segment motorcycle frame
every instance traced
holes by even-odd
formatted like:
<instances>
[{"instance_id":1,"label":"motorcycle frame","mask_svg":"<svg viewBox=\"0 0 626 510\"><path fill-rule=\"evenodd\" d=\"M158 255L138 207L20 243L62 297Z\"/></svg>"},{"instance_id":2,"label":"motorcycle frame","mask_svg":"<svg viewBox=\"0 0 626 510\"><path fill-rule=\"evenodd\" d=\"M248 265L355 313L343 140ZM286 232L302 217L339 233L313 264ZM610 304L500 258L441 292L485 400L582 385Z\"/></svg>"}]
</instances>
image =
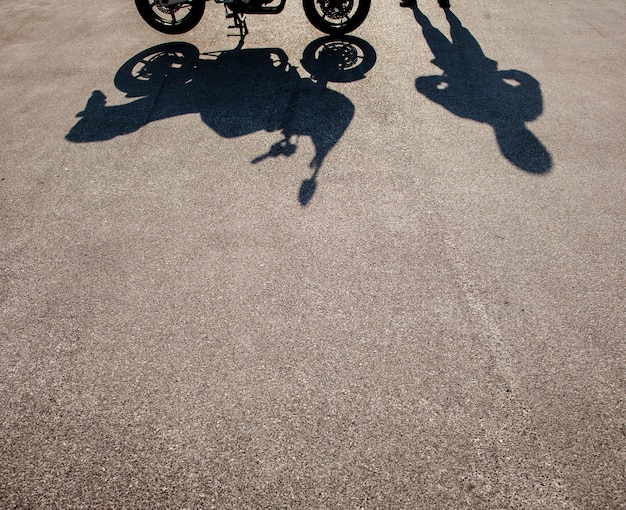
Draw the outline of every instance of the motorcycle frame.
<instances>
[{"instance_id":1,"label":"motorcycle frame","mask_svg":"<svg viewBox=\"0 0 626 510\"><path fill-rule=\"evenodd\" d=\"M218 3L224 3L225 7L233 13L246 14L278 14L282 12L286 4L286 0L280 0L277 2L273 1L265 5L255 5L255 0L251 0L249 3L245 3L240 0L235 0L232 2L225 2L222 0L214 0Z\"/></svg>"},{"instance_id":2,"label":"motorcycle frame","mask_svg":"<svg viewBox=\"0 0 626 510\"><path fill-rule=\"evenodd\" d=\"M240 0L235 0L231 2L226 2L223 0L214 0L218 3L222 3L233 12L238 12L242 14L277 14L282 12L286 4L286 0L273 1L265 5L255 5L255 0L251 0L248 4ZM159 3L166 7L170 7L177 4L184 3L189 0L159 0ZM211 0L204 0L208 3Z\"/></svg>"},{"instance_id":3,"label":"motorcycle frame","mask_svg":"<svg viewBox=\"0 0 626 510\"><path fill-rule=\"evenodd\" d=\"M266 5L253 5L254 0L247 4L239 0L235 0L231 2L224 2L224 0L215 0L216 3L224 3L226 14L226 19L233 19L233 24L229 27L238 30L238 34L240 39L238 47L240 48L243 46L245 37L249 32L247 27L246 18L246 14L278 14L282 12L286 4L286 0L273 1Z\"/></svg>"}]
</instances>

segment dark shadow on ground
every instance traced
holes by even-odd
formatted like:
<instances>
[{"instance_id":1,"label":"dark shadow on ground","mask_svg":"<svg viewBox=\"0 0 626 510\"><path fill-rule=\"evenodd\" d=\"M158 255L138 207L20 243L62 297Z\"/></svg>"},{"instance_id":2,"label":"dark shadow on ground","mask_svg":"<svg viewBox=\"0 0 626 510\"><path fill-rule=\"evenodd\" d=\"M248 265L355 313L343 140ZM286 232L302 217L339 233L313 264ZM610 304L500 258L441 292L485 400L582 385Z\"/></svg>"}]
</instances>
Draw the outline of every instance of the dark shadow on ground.
<instances>
[{"instance_id":1,"label":"dark shadow on ground","mask_svg":"<svg viewBox=\"0 0 626 510\"><path fill-rule=\"evenodd\" d=\"M549 172L552 167L552 156L533 133L526 127L526 123L536 119L543 112L543 100L539 82L528 74L517 70L498 71L497 62L486 57L476 39L451 10L446 10L446 17L450 26L451 41L439 30L433 26L427 16L414 5L413 10L416 21L420 24L425 38L435 58L432 62L443 70L443 75L425 76L416 78L416 89L425 96L460 117L487 124L493 127L501 153L517 167L528 172L539 174Z\"/></svg>"},{"instance_id":2,"label":"dark shadow on ground","mask_svg":"<svg viewBox=\"0 0 626 510\"><path fill-rule=\"evenodd\" d=\"M185 114L198 113L204 122L218 134L226 138L239 137L259 131L280 132L282 137L266 152L253 159L254 164L271 157L290 156L295 153L299 136L309 136L316 151L309 165L314 174L303 181L299 194L300 205L307 205L315 192L317 174L330 150L334 147L349 125L354 115L354 106L345 96L326 87L326 82L301 77L281 49L273 48L237 50L201 54L192 44L178 42L159 45L148 49L129 59L117 72L114 81L117 88L137 100L121 105L107 105L105 95L99 90L94 91L84 110L77 115L80 119L65 136L67 140L75 143L98 142L134 132L151 122Z\"/></svg>"},{"instance_id":3,"label":"dark shadow on ground","mask_svg":"<svg viewBox=\"0 0 626 510\"><path fill-rule=\"evenodd\" d=\"M367 73L374 67L376 60L376 54L374 48L364 40L350 35L345 35L340 37L332 36L326 36L312 42L305 48L301 61L302 66L310 73L311 79L317 82L339 82L344 83L357 81L365 78Z\"/></svg>"}]
</instances>

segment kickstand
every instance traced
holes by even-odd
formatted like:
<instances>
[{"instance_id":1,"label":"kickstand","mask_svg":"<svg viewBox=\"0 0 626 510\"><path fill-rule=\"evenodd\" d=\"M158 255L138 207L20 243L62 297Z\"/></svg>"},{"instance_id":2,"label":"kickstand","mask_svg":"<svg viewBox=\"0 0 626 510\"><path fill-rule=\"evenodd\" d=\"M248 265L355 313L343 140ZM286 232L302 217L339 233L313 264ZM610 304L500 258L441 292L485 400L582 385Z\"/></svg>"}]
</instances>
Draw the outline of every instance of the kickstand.
<instances>
[{"instance_id":1,"label":"kickstand","mask_svg":"<svg viewBox=\"0 0 626 510\"><path fill-rule=\"evenodd\" d=\"M239 34L227 34L230 36L234 36L239 35L240 38L239 47L243 46L244 39L248 32L246 21L245 13L239 11L233 10L225 2L226 19L233 19L233 24L228 27L230 29L237 29Z\"/></svg>"}]
</instances>

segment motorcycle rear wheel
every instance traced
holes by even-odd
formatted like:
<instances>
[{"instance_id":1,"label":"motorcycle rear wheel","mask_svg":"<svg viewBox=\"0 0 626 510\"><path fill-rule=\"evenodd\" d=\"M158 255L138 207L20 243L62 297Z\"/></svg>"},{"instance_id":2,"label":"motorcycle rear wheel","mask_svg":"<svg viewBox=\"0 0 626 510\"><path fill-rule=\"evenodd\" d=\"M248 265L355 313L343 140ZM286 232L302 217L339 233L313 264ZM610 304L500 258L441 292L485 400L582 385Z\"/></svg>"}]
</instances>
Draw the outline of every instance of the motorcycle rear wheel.
<instances>
[{"instance_id":1,"label":"motorcycle rear wheel","mask_svg":"<svg viewBox=\"0 0 626 510\"><path fill-rule=\"evenodd\" d=\"M339 35L346 34L353 31L361 25L365 20L370 9L371 0L303 0L303 6L305 14L313 26L322 32L333 35Z\"/></svg>"},{"instance_id":2,"label":"motorcycle rear wheel","mask_svg":"<svg viewBox=\"0 0 626 510\"><path fill-rule=\"evenodd\" d=\"M135 0L135 4L138 11L142 18L153 28L163 33L170 34L181 34L189 31L195 27L200 21L205 10L206 0L187 0L181 3L175 4L169 7L163 4L161 0Z\"/></svg>"}]
</instances>

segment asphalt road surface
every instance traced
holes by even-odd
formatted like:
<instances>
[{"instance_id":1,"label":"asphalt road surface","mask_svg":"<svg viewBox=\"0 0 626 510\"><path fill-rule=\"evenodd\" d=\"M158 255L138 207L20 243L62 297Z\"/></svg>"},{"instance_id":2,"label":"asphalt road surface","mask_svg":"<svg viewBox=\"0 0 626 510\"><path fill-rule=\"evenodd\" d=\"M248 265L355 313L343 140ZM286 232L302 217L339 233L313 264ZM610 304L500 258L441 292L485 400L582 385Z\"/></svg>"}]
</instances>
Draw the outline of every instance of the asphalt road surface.
<instances>
[{"instance_id":1,"label":"asphalt road surface","mask_svg":"<svg viewBox=\"0 0 626 510\"><path fill-rule=\"evenodd\" d=\"M298 0L290 0L280 16L248 16L249 35L239 50L220 5L209 3L202 23L188 34L166 37L143 23L130 0L2 1L0 76L0 508L71 508L594 509L626 508L626 196L626 2L618 1L455 0L447 14L432 0L420 0L417 8L402 8L393 0L375 0L367 21L346 40L327 39L308 23Z\"/></svg>"}]
</instances>

